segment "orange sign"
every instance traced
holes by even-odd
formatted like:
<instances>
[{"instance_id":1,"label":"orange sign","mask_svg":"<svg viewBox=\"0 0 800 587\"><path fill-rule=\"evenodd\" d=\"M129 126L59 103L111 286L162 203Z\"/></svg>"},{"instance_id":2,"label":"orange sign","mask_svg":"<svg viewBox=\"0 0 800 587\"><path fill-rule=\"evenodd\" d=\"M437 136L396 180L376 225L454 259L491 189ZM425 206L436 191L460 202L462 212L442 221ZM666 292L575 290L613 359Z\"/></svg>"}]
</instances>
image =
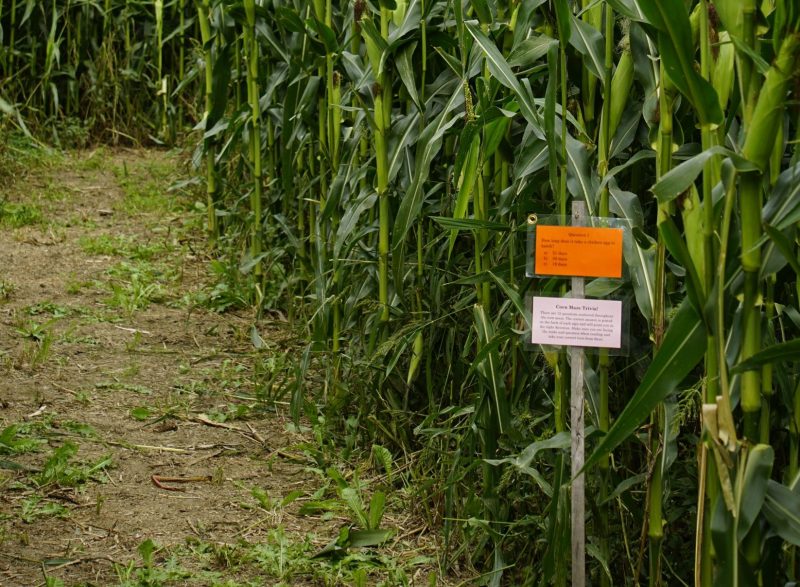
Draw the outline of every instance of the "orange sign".
<instances>
[{"instance_id":1,"label":"orange sign","mask_svg":"<svg viewBox=\"0 0 800 587\"><path fill-rule=\"evenodd\" d=\"M622 228L606 228L540 225L536 227L534 270L536 275L554 276L595 277L622 278L622 252L623 232Z\"/></svg>"}]
</instances>

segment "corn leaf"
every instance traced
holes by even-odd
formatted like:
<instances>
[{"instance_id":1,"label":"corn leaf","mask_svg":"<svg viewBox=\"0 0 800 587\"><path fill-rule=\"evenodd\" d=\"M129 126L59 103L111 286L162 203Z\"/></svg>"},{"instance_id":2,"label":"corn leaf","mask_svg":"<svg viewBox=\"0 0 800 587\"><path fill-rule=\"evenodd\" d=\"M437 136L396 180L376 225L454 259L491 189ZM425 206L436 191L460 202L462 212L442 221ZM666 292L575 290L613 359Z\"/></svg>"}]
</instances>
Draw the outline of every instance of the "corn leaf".
<instances>
[{"instance_id":1,"label":"corn leaf","mask_svg":"<svg viewBox=\"0 0 800 587\"><path fill-rule=\"evenodd\" d=\"M507 62L494 43L473 23L465 22L465 27L483 52L491 74L504 86L513 91L520 107L520 111L527 122L537 128L541 128L540 120L534 108L534 102L528 89L521 85Z\"/></svg>"},{"instance_id":2,"label":"corn leaf","mask_svg":"<svg viewBox=\"0 0 800 587\"><path fill-rule=\"evenodd\" d=\"M650 414L657 404L665 399L701 360L706 350L706 331L698 314L689 300L684 300L666 331L662 345L653 360L634 395L585 463L583 471L594 465L602 458L635 432L638 427Z\"/></svg>"},{"instance_id":3,"label":"corn leaf","mask_svg":"<svg viewBox=\"0 0 800 587\"><path fill-rule=\"evenodd\" d=\"M774 460L774 451L770 445L759 444L748 450L744 473L736 486L737 516L737 526L736 531L737 539L741 543L755 521L764 503Z\"/></svg>"},{"instance_id":4,"label":"corn leaf","mask_svg":"<svg viewBox=\"0 0 800 587\"><path fill-rule=\"evenodd\" d=\"M694 65L694 44L692 40L691 27L685 3L681 0L637 0L648 21L658 30L658 44L665 69L670 78L681 93L687 97L696 110L701 124L719 124L722 120L722 113L714 87L698 73Z\"/></svg>"},{"instance_id":5,"label":"corn leaf","mask_svg":"<svg viewBox=\"0 0 800 587\"><path fill-rule=\"evenodd\" d=\"M800 546L800 494L773 480L768 480L766 495L763 507L763 512L772 530L789 543Z\"/></svg>"},{"instance_id":6,"label":"corn leaf","mask_svg":"<svg viewBox=\"0 0 800 587\"><path fill-rule=\"evenodd\" d=\"M453 110L463 103L464 97L461 84L458 83L443 109L433 121L423 130L417 142L419 146L417 152L415 172L411 183L400 205L394 225L392 246L396 250L401 246L414 220L418 215L422 207L424 194L424 185L428 177L433 159L440 150L444 134L462 115L452 115Z\"/></svg>"},{"instance_id":7,"label":"corn leaf","mask_svg":"<svg viewBox=\"0 0 800 587\"><path fill-rule=\"evenodd\" d=\"M510 429L510 417L509 408L505 394L505 387L500 369L501 361L496 349L489 353L477 368L487 382L490 390L493 415L497 422L500 433L505 435ZM476 304L473 309L475 323L478 334L478 338L482 344L489 344L494 337L494 327L487 317L482 306Z\"/></svg>"},{"instance_id":8,"label":"corn leaf","mask_svg":"<svg viewBox=\"0 0 800 587\"><path fill-rule=\"evenodd\" d=\"M740 155L721 146L716 146L705 150L687 160L668 172L653 186L652 191L661 205L671 201L689 188L702 171L706 163L712 156L719 155L728 157L736 169L744 172L757 170L756 166Z\"/></svg>"},{"instance_id":9,"label":"corn leaf","mask_svg":"<svg viewBox=\"0 0 800 587\"><path fill-rule=\"evenodd\" d=\"M739 373L750 370L768 364L784 361L796 361L800 360L800 339L796 339L773 345L761 350L747 359L739 363L732 369L731 373Z\"/></svg>"},{"instance_id":10,"label":"corn leaf","mask_svg":"<svg viewBox=\"0 0 800 587\"><path fill-rule=\"evenodd\" d=\"M584 64L593 75L604 82L604 40L600 32L587 22L572 15L571 16L572 22L569 42L584 58Z\"/></svg>"}]
</instances>

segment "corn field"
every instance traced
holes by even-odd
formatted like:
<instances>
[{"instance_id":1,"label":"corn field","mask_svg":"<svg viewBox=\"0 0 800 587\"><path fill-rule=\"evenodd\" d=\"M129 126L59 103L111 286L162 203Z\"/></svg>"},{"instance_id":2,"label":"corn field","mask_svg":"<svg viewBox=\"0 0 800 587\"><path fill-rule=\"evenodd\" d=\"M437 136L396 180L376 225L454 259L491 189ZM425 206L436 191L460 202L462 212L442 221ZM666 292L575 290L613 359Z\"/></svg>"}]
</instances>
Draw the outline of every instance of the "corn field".
<instances>
[{"instance_id":1,"label":"corn field","mask_svg":"<svg viewBox=\"0 0 800 587\"><path fill-rule=\"evenodd\" d=\"M569 296L568 281L526 277L528 214L554 215L567 224L570 201L583 201L592 217L618 217L634 236L624 244L625 279L588 281L586 296L630 299L630 355L586 357L588 582L600 585L793 585L799 574L796 546L800 544L800 192L800 5L794 0L359 0L338 3L331 0L124 0L0 0L0 125L59 144L151 142L187 145L192 152L214 269L223 279L221 307L252 306L259 315L280 309L309 342L288 383L265 386L264 401L289 403L293 417L323 421L342 446L377 439L407 461L405 479L427 521L443 538L440 565L474 568L486 585L569 585L570 579L569 364L567 353L527 345L529 294Z\"/></svg>"}]
</instances>

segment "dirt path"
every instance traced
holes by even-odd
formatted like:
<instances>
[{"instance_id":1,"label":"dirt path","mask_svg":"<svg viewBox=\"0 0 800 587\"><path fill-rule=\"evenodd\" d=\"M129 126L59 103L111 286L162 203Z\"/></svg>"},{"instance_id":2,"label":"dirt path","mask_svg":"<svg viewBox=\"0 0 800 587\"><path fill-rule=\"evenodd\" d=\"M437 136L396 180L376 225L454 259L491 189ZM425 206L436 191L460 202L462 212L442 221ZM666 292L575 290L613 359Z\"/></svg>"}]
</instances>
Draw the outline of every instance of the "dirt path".
<instances>
[{"instance_id":1,"label":"dirt path","mask_svg":"<svg viewBox=\"0 0 800 587\"><path fill-rule=\"evenodd\" d=\"M387 482L388 475L366 459L346 466L307 429L295 430L284 414L255 399L264 377L285 368L296 344L285 324L259 325L264 348L254 350L248 317L231 312L219 314L201 308L213 288L198 231L202 213L186 211L192 202L166 188L176 180L176 158L161 151L102 151L31 157L26 174L0 185L0 585L403 585L446 584L434 573L434 544L421 521L407 511L411 497ZM381 489L389 496L381 528L391 528L391 538L379 548L346 548L356 542L378 541L382 535L362 532L358 509L369 512L369 499ZM335 556L312 557L339 537ZM333 466L343 477L325 471Z\"/></svg>"}]
</instances>

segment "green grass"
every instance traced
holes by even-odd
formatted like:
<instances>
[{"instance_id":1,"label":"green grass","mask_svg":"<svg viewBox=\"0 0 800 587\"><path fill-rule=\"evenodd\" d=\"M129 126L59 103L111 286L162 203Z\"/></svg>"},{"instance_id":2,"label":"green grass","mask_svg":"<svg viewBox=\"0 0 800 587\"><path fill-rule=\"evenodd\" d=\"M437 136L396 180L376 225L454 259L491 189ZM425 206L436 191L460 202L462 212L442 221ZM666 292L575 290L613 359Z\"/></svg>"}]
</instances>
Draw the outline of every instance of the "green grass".
<instances>
[{"instance_id":1,"label":"green grass","mask_svg":"<svg viewBox=\"0 0 800 587\"><path fill-rule=\"evenodd\" d=\"M139 310L145 309L152 303L165 302L169 297L170 287L178 277L177 269L162 263L157 264L143 260L131 261L122 261L109 268L106 272L107 279L106 286L111 295L105 300L108 306L121 309L130 315Z\"/></svg>"},{"instance_id":2,"label":"green grass","mask_svg":"<svg viewBox=\"0 0 800 587\"><path fill-rule=\"evenodd\" d=\"M24 203L14 203L4 200L0 200L0 226L14 229L32 225L38 225L43 223L44 219L42 211L37 205Z\"/></svg>"},{"instance_id":3,"label":"green grass","mask_svg":"<svg viewBox=\"0 0 800 587\"><path fill-rule=\"evenodd\" d=\"M119 206L120 210L128 214L144 213L173 212L185 207L176 194L169 192L169 188L175 176L174 163L171 158L165 156L162 160L150 159L135 162L130 165L115 166L113 170L119 184L123 190L125 197Z\"/></svg>"},{"instance_id":4,"label":"green grass","mask_svg":"<svg viewBox=\"0 0 800 587\"><path fill-rule=\"evenodd\" d=\"M139 243L135 237L123 235L115 235L101 234L99 235L84 235L79 238L79 245L84 252L91 255L106 255L122 257L135 260L150 260L170 250L167 245L159 243Z\"/></svg>"}]
</instances>

